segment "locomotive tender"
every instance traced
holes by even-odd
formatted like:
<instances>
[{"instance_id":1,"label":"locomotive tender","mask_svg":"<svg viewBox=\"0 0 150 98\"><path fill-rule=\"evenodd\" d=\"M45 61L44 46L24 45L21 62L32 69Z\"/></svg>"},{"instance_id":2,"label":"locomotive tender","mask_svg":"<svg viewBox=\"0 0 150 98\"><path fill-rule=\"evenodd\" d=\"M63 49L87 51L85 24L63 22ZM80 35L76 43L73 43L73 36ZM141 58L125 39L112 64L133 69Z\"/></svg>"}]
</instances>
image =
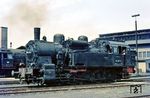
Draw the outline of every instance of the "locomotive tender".
<instances>
[{"instance_id":1,"label":"locomotive tender","mask_svg":"<svg viewBox=\"0 0 150 98\"><path fill-rule=\"evenodd\" d=\"M65 38L63 34L55 34L53 42L51 42L47 41L46 37L44 36L42 40L40 40L40 28L34 28L34 40L30 40L26 45L26 65L25 80L28 84L29 83L48 84L52 82L62 82L67 81L71 82L84 81L89 81L91 82L105 80L114 80L119 79L126 78L129 76L128 67L132 73L134 71L135 63L135 52L127 45L121 42L116 42L104 40L102 40L98 38L94 41L88 42L88 38L85 36L81 36L76 40L71 39L65 40Z\"/></svg>"}]
</instances>

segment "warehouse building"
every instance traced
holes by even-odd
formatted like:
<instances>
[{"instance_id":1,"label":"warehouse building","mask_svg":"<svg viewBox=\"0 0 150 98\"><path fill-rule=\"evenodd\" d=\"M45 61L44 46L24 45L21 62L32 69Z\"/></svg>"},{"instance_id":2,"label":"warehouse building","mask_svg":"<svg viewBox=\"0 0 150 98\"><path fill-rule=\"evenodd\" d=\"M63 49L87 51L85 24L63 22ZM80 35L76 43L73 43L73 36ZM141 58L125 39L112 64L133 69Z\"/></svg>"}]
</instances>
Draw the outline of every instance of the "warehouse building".
<instances>
[{"instance_id":1,"label":"warehouse building","mask_svg":"<svg viewBox=\"0 0 150 98\"><path fill-rule=\"evenodd\" d=\"M143 73L148 72L146 73L150 72L150 29L142 29L144 30L139 30L137 31L138 33L137 32L138 36L138 64L139 72ZM102 39L110 40L119 41L123 41L128 44L132 47L136 49L136 32L134 31L128 31L124 32L110 33L105 34L101 34L98 36Z\"/></svg>"}]
</instances>

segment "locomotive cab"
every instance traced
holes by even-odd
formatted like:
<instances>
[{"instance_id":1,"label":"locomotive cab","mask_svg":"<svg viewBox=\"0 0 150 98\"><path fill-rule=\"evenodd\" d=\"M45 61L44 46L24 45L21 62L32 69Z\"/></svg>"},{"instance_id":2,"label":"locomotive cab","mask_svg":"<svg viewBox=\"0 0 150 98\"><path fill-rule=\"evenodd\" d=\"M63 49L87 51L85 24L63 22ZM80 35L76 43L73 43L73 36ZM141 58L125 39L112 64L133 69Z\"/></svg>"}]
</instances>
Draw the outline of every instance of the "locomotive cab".
<instances>
[{"instance_id":1,"label":"locomotive cab","mask_svg":"<svg viewBox=\"0 0 150 98\"><path fill-rule=\"evenodd\" d=\"M15 69L13 65L13 54L9 51L0 51L0 71L1 69L0 73L1 77L10 76L11 76L11 71Z\"/></svg>"}]
</instances>

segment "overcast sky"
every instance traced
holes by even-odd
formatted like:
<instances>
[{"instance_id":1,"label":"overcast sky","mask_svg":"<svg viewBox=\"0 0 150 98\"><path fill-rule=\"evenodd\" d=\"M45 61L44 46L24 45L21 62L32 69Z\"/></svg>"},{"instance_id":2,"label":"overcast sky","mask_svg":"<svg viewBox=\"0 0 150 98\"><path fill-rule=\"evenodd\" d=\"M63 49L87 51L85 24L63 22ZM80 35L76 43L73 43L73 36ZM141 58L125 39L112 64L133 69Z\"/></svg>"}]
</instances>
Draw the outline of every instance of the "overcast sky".
<instances>
[{"instance_id":1,"label":"overcast sky","mask_svg":"<svg viewBox=\"0 0 150 98\"><path fill-rule=\"evenodd\" d=\"M61 33L65 35L66 39L69 37L76 39L80 35L85 35L89 37L89 41L95 38L100 34L106 33L126 31L134 30L134 18L131 17L131 15L136 14L140 14L140 17L138 17L138 29L146 29L150 28L150 11L149 13L150 7L150 0L1 0L0 5L1 6L0 13L0 26L7 26L9 30L8 39L8 45L11 41L13 44L13 48L19 47L20 45L24 45L31 39L33 39L33 28L37 26L41 27L41 36L46 35L48 40L52 41L53 39L53 35L57 33Z\"/></svg>"}]
</instances>

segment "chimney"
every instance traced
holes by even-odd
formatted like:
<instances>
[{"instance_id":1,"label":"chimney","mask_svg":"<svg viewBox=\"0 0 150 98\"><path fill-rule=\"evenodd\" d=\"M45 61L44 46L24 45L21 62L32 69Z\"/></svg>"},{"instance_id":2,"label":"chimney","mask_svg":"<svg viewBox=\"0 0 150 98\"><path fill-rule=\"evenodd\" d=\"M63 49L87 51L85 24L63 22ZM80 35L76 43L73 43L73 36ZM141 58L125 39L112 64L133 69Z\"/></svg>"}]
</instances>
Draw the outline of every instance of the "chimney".
<instances>
[{"instance_id":1,"label":"chimney","mask_svg":"<svg viewBox=\"0 0 150 98\"><path fill-rule=\"evenodd\" d=\"M0 32L1 36L1 49L3 50L7 50L7 32L8 28L6 27L1 27L1 34Z\"/></svg>"},{"instance_id":2,"label":"chimney","mask_svg":"<svg viewBox=\"0 0 150 98\"><path fill-rule=\"evenodd\" d=\"M40 28L36 27L34 29L34 40L39 41L40 39Z\"/></svg>"}]
</instances>

